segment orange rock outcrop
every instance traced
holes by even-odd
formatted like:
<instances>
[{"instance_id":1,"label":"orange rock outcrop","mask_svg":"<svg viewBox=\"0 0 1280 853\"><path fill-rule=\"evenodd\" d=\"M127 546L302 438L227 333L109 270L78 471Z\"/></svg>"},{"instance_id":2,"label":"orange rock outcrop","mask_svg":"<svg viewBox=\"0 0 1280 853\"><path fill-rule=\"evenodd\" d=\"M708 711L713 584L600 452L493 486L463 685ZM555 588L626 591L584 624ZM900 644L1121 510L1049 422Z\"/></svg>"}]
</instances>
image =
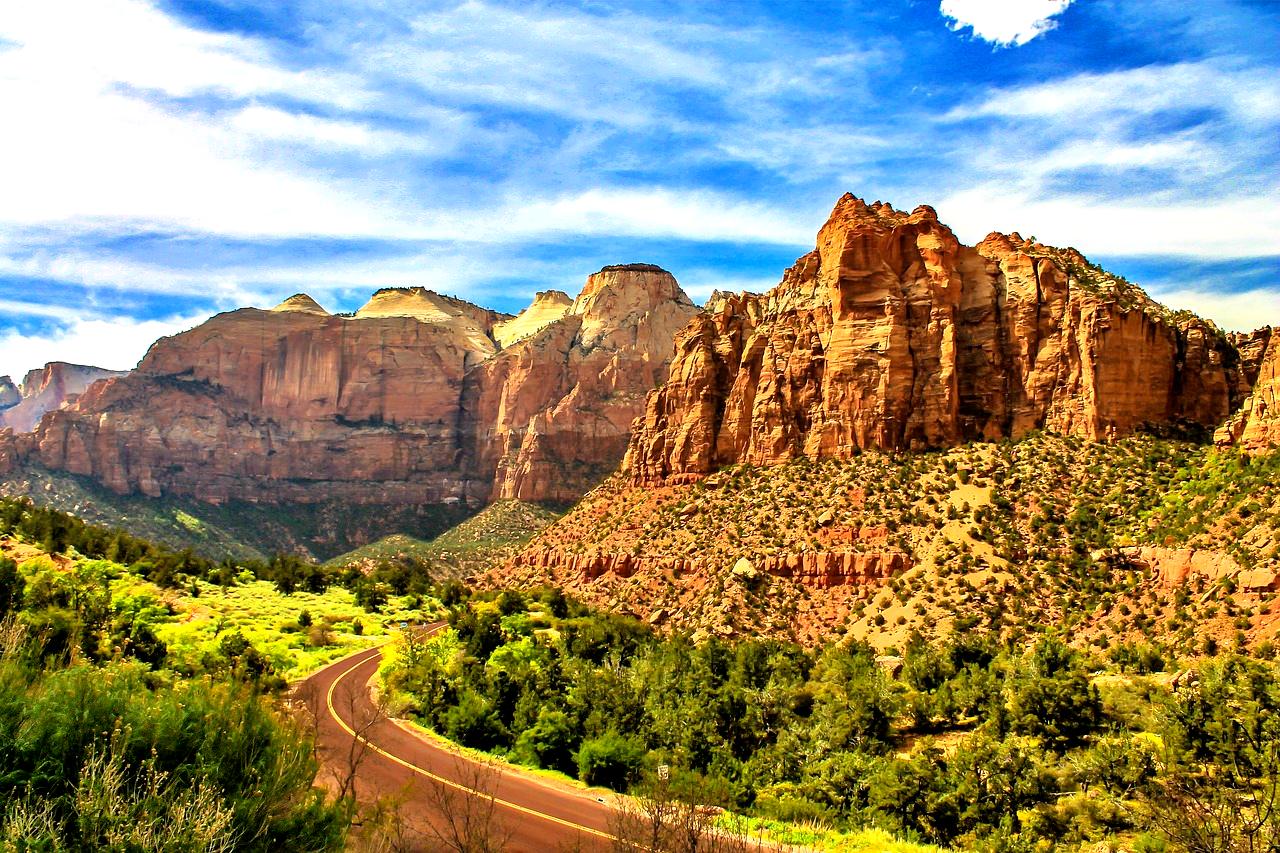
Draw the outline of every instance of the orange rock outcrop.
<instances>
[{"instance_id":1,"label":"orange rock outcrop","mask_svg":"<svg viewBox=\"0 0 1280 853\"><path fill-rule=\"evenodd\" d=\"M1253 351L1259 351L1252 383L1252 392L1243 405L1215 434L1215 440L1220 444L1236 444L1248 452L1261 452L1280 447L1280 337L1270 327L1250 335L1241 350L1247 366Z\"/></svg>"},{"instance_id":2,"label":"orange rock outcrop","mask_svg":"<svg viewBox=\"0 0 1280 853\"><path fill-rule=\"evenodd\" d=\"M968 440L1013 437L1041 428L1094 440L1122 435L1148 423L1184 422L1211 428L1222 422L1248 392L1237 351L1224 334L1197 317L1169 312L1132 285L1095 267L1076 251L1055 249L1017 235L991 234L975 247L964 246L927 205L908 213L845 195L818 234L817 247L788 269L779 285L764 295L717 295L678 337L668 383L652 393L632 436L625 465L638 482L682 482L730 463L774 464L794 457L842 458L866 448L913 449L948 446Z\"/></svg>"},{"instance_id":3,"label":"orange rock outcrop","mask_svg":"<svg viewBox=\"0 0 1280 853\"><path fill-rule=\"evenodd\" d=\"M889 578L909 570L913 564L912 556L899 551L825 551L778 555L763 555L753 565L769 575L793 579L811 587L823 588L840 586L879 585ZM541 577L562 573L579 577L589 582L608 573L625 578L644 572L658 572L685 575L708 576L720 569L695 558L652 556L618 553L588 552L574 553L551 547L533 546L513 557L506 571L535 570Z\"/></svg>"}]
</instances>

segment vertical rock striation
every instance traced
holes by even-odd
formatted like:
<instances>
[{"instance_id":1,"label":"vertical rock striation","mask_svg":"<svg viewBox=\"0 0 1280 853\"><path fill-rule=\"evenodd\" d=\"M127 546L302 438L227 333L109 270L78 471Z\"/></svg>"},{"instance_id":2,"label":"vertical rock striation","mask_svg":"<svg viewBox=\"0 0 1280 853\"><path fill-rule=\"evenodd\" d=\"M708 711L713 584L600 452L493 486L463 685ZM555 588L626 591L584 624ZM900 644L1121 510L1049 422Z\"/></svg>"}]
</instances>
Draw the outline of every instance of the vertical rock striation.
<instances>
[{"instance_id":1,"label":"vertical rock striation","mask_svg":"<svg viewBox=\"0 0 1280 853\"><path fill-rule=\"evenodd\" d=\"M49 468L91 477L118 493L190 495L207 501L307 502L331 498L367 503L419 504L484 501L492 496L570 502L620 463L631 423L642 409L645 395L664 375L675 333L696 310L670 274L653 266L610 267L590 277L576 301L554 291L542 295L517 319L419 288L380 289L354 316L332 316L305 294L294 295L272 310L244 309L219 315L194 329L156 342L135 371L90 388L73 407L49 414L33 435L0 434L0 472L33 458Z\"/></svg>"},{"instance_id":2,"label":"vertical rock striation","mask_svg":"<svg viewBox=\"0 0 1280 853\"><path fill-rule=\"evenodd\" d=\"M963 246L927 205L908 213L845 195L818 234L817 247L787 270L778 286L764 295L719 296L678 336L669 381L651 395L631 440L626 464L636 480L680 482L735 462L770 465L793 457L842 458L865 448L916 449L947 446L968 440L1017 437L1040 428L1097 440L1131 432L1144 424L1183 422L1210 428L1223 421L1247 390L1236 348L1216 328L1194 316L1169 312L1131 284L1094 266L1073 249L1057 249L1014 235L991 234L975 247Z\"/></svg>"},{"instance_id":3,"label":"vertical rock striation","mask_svg":"<svg viewBox=\"0 0 1280 853\"><path fill-rule=\"evenodd\" d=\"M652 265L634 264L607 267L592 275L565 314L478 367L469 377L463 413L475 437L473 464L479 479L493 478L492 497L572 502L618 466L625 452L632 422L643 411L645 395L665 377L675 335L698 311L670 273Z\"/></svg>"}]
</instances>

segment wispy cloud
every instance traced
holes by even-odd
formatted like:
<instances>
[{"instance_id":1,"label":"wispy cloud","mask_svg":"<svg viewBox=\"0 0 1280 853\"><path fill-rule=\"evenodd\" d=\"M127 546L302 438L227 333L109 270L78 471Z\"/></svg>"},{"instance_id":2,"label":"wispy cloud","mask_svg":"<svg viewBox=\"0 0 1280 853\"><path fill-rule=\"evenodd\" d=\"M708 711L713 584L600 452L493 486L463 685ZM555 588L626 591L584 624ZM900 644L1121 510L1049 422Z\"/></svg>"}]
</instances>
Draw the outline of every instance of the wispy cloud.
<instances>
[{"instance_id":1,"label":"wispy cloud","mask_svg":"<svg viewBox=\"0 0 1280 853\"><path fill-rule=\"evenodd\" d=\"M1280 90L1272 42L1240 35L1265 29L1272 17L1213 0L1194 21L1176 4L1068 3L1064 0L947 0L938 4L888 0L842 16L819 4L717 4L695 0L657 14L635 4L483 1L386 5L355 0L307 0L288 6L289 33L270 32L274 6L243 31L201 24L201 3L170 15L163 0L49 0L19 5L0 18L0 95L7 131L0 137L0 283L40 280L61 312L76 301L54 288L85 295L83 311L155 319L247 304L268 305L296 290L316 290L344 308L383 284L423 284L503 306L539 288L576 288L590 264L661 257L679 261L681 278L700 299L714 288L769 287L790 258L805 250L833 201L846 189L908 208L929 202L968 240L1012 228L1098 256L1256 259L1276 252ZM1232 24L1230 44L1209 49L1214 21ZM973 41L1029 46L993 52ZM73 317L45 315L68 329Z\"/></svg>"}]
</instances>

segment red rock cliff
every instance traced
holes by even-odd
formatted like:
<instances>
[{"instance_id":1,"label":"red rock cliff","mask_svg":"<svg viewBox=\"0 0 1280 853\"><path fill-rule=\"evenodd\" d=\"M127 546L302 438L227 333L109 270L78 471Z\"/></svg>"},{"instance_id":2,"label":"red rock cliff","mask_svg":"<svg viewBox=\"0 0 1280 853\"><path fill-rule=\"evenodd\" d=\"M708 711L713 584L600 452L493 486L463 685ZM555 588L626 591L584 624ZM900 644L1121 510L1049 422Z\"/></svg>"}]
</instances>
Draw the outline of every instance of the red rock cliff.
<instances>
[{"instance_id":1,"label":"red rock cliff","mask_svg":"<svg viewBox=\"0 0 1280 853\"><path fill-rule=\"evenodd\" d=\"M33 457L50 468L92 477L118 493L183 494L211 501L238 499L303 502L333 497L368 503L435 503L514 495L529 500L572 500L620 463L631 423L642 409L645 395L665 373L675 333L696 310L669 274L654 267L607 268L593 276L572 306L562 294L540 294L509 350L500 350L498 327L511 330L511 318L419 288L382 290L353 316L331 316L307 296L298 294L271 311L244 309L216 316L193 330L156 342L134 373L94 386L69 409L50 414L30 437L0 434L0 471Z\"/></svg>"},{"instance_id":2,"label":"red rock cliff","mask_svg":"<svg viewBox=\"0 0 1280 853\"><path fill-rule=\"evenodd\" d=\"M630 442L626 465L641 482L695 478L727 463L771 464L801 455L813 458L843 457L865 448L907 449L945 446L972 439L994 439L1043 429L1095 439L1124 434L1145 423L1184 421L1211 427L1223 421L1248 388L1233 344L1204 320L1167 311L1130 284L1092 265L1074 249L1060 250L1012 235L991 234L976 247L963 246L927 205L907 213L845 195L819 233L816 248L789 268L778 286L764 295L719 296L678 336L669 381L651 395Z\"/></svg>"}]
</instances>

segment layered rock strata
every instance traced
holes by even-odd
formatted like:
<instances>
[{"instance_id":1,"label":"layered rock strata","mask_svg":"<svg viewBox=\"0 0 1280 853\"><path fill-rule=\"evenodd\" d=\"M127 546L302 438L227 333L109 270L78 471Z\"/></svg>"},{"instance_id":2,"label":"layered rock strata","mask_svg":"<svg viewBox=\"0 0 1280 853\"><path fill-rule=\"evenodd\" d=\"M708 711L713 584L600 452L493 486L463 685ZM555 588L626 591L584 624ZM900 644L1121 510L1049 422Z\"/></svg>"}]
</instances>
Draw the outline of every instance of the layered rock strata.
<instances>
[{"instance_id":1,"label":"layered rock strata","mask_svg":"<svg viewBox=\"0 0 1280 853\"><path fill-rule=\"evenodd\" d=\"M631 439L626 465L638 482L682 482L737 461L769 466L795 457L843 458L867 448L919 449L1023 435L1038 428L1095 440L1124 435L1146 424L1181 422L1210 428L1222 422L1248 392L1237 349L1215 327L1191 315L1173 313L1152 301L1140 289L1092 265L1074 249L1058 249L1015 235L991 234L975 247L964 246L927 205L907 213L845 195L819 233L815 250L799 259L768 294L718 295L678 337L668 383L651 395Z\"/></svg>"},{"instance_id":2,"label":"layered rock strata","mask_svg":"<svg viewBox=\"0 0 1280 853\"><path fill-rule=\"evenodd\" d=\"M820 588L881 584L887 579L910 569L913 564L912 556L899 551L844 552L825 551L790 554L763 555L751 564L753 568L771 575L796 580L807 586ZM589 582L608 573L623 578L646 572L654 572L708 576L717 569L695 558L646 556L633 554L592 552L572 553L549 547L531 547L512 558L508 571L530 569L549 575L563 573L578 576Z\"/></svg>"},{"instance_id":3,"label":"layered rock strata","mask_svg":"<svg viewBox=\"0 0 1280 853\"><path fill-rule=\"evenodd\" d=\"M625 450L629 425L642 409L645 395L664 375L674 336L696 310L669 273L650 266L610 267L590 277L581 295L555 318L556 305L568 299L542 293L506 350L497 336L514 318L418 288L384 289L352 316L332 315L303 293L268 311L247 308L217 316L193 330L156 342L133 373L96 385L70 408L50 414L31 436L0 435L0 471L32 458L49 468L90 477L119 493L188 495L216 503L233 499L304 503L332 498L368 503L484 502L492 496L571 501L618 464Z\"/></svg>"}]
</instances>

